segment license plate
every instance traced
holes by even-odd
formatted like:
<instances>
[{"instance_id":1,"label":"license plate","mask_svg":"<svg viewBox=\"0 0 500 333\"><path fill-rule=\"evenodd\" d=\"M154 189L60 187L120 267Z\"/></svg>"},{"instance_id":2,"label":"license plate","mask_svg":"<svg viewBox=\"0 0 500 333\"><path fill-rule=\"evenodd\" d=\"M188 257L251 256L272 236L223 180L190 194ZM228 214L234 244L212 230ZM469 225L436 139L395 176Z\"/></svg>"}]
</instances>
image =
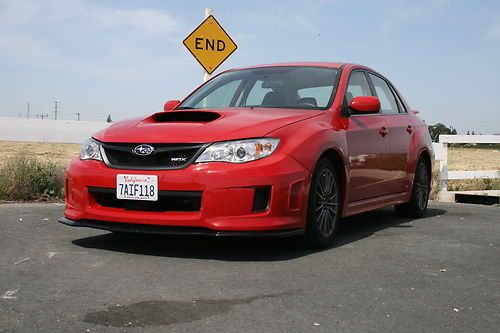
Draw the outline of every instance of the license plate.
<instances>
[{"instance_id":1,"label":"license plate","mask_svg":"<svg viewBox=\"0 0 500 333\"><path fill-rule=\"evenodd\" d=\"M121 174L117 174L117 181L116 194L118 199L135 200L139 200L158 201L158 177L155 175L141 175Z\"/></svg>"}]
</instances>

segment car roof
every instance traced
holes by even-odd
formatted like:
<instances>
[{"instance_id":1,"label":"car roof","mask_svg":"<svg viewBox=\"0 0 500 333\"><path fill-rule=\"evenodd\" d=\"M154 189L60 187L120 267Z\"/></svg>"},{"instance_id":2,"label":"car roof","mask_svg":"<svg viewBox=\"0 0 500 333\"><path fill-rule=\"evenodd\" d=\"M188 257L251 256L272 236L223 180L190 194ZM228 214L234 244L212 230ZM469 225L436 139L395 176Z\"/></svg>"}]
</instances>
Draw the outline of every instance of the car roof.
<instances>
[{"instance_id":1,"label":"car roof","mask_svg":"<svg viewBox=\"0 0 500 333\"><path fill-rule=\"evenodd\" d=\"M358 64L353 63L333 62L286 62L282 63L276 63L256 65L236 68L232 68L223 72L235 71L239 70L256 68L269 67L283 67L287 66L296 67L306 66L315 67L340 68L360 68L370 70L375 72L374 70L366 66Z\"/></svg>"}]
</instances>

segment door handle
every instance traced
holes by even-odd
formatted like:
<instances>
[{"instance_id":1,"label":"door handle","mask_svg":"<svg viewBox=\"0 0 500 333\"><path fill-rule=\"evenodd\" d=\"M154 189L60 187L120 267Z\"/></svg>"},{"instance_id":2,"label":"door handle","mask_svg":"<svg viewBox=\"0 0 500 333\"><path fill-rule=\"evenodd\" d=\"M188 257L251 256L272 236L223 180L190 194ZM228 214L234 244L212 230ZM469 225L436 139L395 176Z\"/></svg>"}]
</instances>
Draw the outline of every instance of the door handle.
<instances>
[{"instance_id":1,"label":"door handle","mask_svg":"<svg viewBox=\"0 0 500 333\"><path fill-rule=\"evenodd\" d=\"M378 133L384 137L389 133L389 130L384 126L385 127L381 127L379 131L380 132Z\"/></svg>"},{"instance_id":2,"label":"door handle","mask_svg":"<svg viewBox=\"0 0 500 333\"><path fill-rule=\"evenodd\" d=\"M406 129L406 130L410 135L413 131L413 129L411 125L408 125Z\"/></svg>"}]
</instances>

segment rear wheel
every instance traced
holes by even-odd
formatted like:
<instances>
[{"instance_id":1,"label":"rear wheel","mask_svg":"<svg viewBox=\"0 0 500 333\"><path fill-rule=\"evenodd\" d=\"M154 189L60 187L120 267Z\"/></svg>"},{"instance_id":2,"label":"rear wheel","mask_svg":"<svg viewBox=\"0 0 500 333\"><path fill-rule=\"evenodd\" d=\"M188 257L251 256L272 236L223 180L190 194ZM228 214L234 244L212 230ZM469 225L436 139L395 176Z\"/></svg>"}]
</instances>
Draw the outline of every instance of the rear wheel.
<instances>
[{"instance_id":1,"label":"rear wheel","mask_svg":"<svg viewBox=\"0 0 500 333\"><path fill-rule=\"evenodd\" d=\"M310 189L308 207L308 216L306 228L305 238L309 245L315 248L320 249L325 248L331 245L339 222L339 204L340 200L338 176L333 164L327 159L321 159L318 164L314 173Z\"/></svg>"},{"instance_id":2,"label":"rear wheel","mask_svg":"<svg viewBox=\"0 0 500 333\"><path fill-rule=\"evenodd\" d=\"M420 159L417 165L410 201L403 204L395 205L395 209L397 214L402 216L409 217L423 217L425 214L427 208L430 190L429 171L424 159Z\"/></svg>"}]
</instances>

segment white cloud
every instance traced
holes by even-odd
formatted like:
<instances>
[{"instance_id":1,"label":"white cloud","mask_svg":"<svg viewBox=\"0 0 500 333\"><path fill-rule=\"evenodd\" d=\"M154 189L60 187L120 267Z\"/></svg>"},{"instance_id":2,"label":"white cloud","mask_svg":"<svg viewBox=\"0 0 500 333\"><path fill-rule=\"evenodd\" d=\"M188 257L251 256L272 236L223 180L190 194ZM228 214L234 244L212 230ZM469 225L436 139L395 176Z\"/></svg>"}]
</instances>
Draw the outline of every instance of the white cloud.
<instances>
[{"instance_id":1,"label":"white cloud","mask_svg":"<svg viewBox=\"0 0 500 333\"><path fill-rule=\"evenodd\" d=\"M31 1L17 0L19 1L0 0L0 26L13 25L17 25L22 23L27 22L31 19L37 10L37 6Z\"/></svg>"},{"instance_id":2,"label":"white cloud","mask_svg":"<svg viewBox=\"0 0 500 333\"><path fill-rule=\"evenodd\" d=\"M418 23L420 24L427 19L431 19L439 16L444 18L443 14L444 10L450 5L451 1L447 0L417 1L397 1L391 0L384 2L384 9L386 9L381 20L381 28L382 32L387 33L399 26L403 24L409 24Z\"/></svg>"},{"instance_id":3,"label":"white cloud","mask_svg":"<svg viewBox=\"0 0 500 333\"><path fill-rule=\"evenodd\" d=\"M125 27L132 28L143 34L147 37L167 37L172 33L178 31L179 23L166 13L162 11L153 9L126 9L128 10L105 8L107 7L83 6L80 2L79 10L72 13L72 18L81 19L88 22L90 26L96 29L106 29L121 28ZM60 13L57 17L61 18L64 13ZM66 19L68 14L66 13Z\"/></svg>"},{"instance_id":4,"label":"white cloud","mask_svg":"<svg viewBox=\"0 0 500 333\"><path fill-rule=\"evenodd\" d=\"M58 64L61 59L62 58L46 49L38 42L32 38L17 34L10 34L0 33L0 55L10 56L18 61L26 60L33 64L48 66L54 66Z\"/></svg>"},{"instance_id":5,"label":"white cloud","mask_svg":"<svg viewBox=\"0 0 500 333\"><path fill-rule=\"evenodd\" d=\"M45 1L27 0L0 0L0 26L11 28L22 24L37 23L39 24L44 22L51 23L70 20L79 20L90 30L104 30L116 28L131 28L147 37L160 38L169 38L171 34L175 33L179 30L181 23L166 12L161 10L148 8L128 9L123 9L107 7L102 5L97 5L81 0L49 0Z\"/></svg>"},{"instance_id":6,"label":"white cloud","mask_svg":"<svg viewBox=\"0 0 500 333\"><path fill-rule=\"evenodd\" d=\"M489 28L486 32L485 37L490 40L500 42L500 19L497 19Z\"/></svg>"},{"instance_id":7,"label":"white cloud","mask_svg":"<svg viewBox=\"0 0 500 333\"><path fill-rule=\"evenodd\" d=\"M121 78L125 76L133 77L144 70L145 63L154 63L161 59L158 54L144 52L139 46L146 39L166 39L178 42L177 36L182 24L164 11L146 8L122 8L118 6L112 8L80 0L49 0L45 1L29 0L0 0L0 59L26 66L65 69L85 75L100 77L110 77ZM78 39L86 39L85 43L90 46L95 45L87 58L84 53L68 52L67 49L75 49ZM139 38L125 38L118 41L115 35L106 35L107 30L113 30L126 36L132 33ZM61 42L58 36L59 31L70 31L70 36L74 36L74 40ZM96 36L96 32L100 32L104 42L92 45L91 36Z\"/></svg>"},{"instance_id":8,"label":"white cloud","mask_svg":"<svg viewBox=\"0 0 500 333\"><path fill-rule=\"evenodd\" d=\"M315 34L319 33L322 29L318 26L318 22L317 18L319 14L330 1L304 1L296 3L290 3L286 2L282 3L278 2L270 2L258 11L245 10L234 15L245 21L251 22L253 24L274 29L278 29L289 30L297 27L310 33Z\"/></svg>"}]
</instances>

